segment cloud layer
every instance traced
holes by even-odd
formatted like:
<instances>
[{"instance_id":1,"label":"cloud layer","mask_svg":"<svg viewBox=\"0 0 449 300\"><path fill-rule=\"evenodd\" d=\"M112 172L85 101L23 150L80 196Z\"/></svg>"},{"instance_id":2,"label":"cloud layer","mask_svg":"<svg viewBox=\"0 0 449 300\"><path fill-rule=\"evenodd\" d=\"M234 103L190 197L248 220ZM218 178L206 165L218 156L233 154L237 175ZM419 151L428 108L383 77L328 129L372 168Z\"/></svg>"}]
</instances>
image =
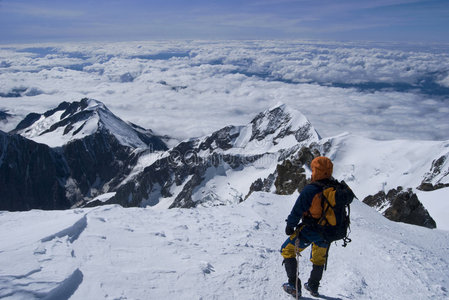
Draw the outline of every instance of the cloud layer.
<instances>
[{"instance_id":1,"label":"cloud layer","mask_svg":"<svg viewBox=\"0 0 449 300\"><path fill-rule=\"evenodd\" d=\"M154 130L159 133L184 138L203 135L230 124L246 124L254 115L278 102L283 102L304 113L323 136L335 135L347 131L377 139L394 139L398 138L444 140L449 139L449 122L446 117L449 112L449 58L447 46L422 46L399 44L369 44L261 41L184 41L160 42L16 45L0 47L0 110L9 110L10 115L23 116L30 112L42 112L57 105L60 101L75 101L88 96L102 101L115 113L124 119ZM5 124L1 122L0 129L10 129L13 123Z\"/></svg>"}]
</instances>

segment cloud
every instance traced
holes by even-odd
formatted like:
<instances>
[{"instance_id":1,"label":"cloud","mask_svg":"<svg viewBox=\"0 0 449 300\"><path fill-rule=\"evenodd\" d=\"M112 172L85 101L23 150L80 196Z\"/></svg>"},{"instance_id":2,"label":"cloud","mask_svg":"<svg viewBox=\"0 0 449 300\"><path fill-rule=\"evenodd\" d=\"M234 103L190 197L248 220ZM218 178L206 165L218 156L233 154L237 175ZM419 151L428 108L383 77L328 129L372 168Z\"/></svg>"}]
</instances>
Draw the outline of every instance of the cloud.
<instances>
[{"instance_id":1,"label":"cloud","mask_svg":"<svg viewBox=\"0 0 449 300\"><path fill-rule=\"evenodd\" d=\"M246 124L258 113L279 102L283 102L304 113L323 136L331 136L347 131L372 138L389 139L403 138L440 140L449 138L449 123L447 119L449 91L448 82L449 58L445 47L418 47L411 45L262 41L161 41L157 42L51 44L0 48L0 61L9 62L0 69L0 93L7 93L18 87L33 88L40 93L22 94L17 98L0 98L2 107L15 115L24 115L30 112L42 112L54 107L61 101L74 101L88 96L102 101L115 113L124 119L160 133L182 138L205 135L224 126Z\"/></svg>"},{"instance_id":2,"label":"cloud","mask_svg":"<svg viewBox=\"0 0 449 300\"><path fill-rule=\"evenodd\" d=\"M447 75L447 76L439 80L438 83L439 84L445 87L449 88L449 75Z\"/></svg>"}]
</instances>

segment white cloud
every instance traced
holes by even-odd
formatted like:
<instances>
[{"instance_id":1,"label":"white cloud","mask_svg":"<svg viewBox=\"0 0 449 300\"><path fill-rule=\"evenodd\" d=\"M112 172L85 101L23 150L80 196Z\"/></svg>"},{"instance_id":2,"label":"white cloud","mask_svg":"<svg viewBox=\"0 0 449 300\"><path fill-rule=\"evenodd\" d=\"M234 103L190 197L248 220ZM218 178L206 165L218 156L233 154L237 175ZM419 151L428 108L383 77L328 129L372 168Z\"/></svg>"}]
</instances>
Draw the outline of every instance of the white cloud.
<instances>
[{"instance_id":1,"label":"white cloud","mask_svg":"<svg viewBox=\"0 0 449 300\"><path fill-rule=\"evenodd\" d=\"M449 75L444 78L438 81L438 85L439 84L445 87L449 88Z\"/></svg>"},{"instance_id":2,"label":"white cloud","mask_svg":"<svg viewBox=\"0 0 449 300\"><path fill-rule=\"evenodd\" d=\"M115 113L124 119L154 130L159 133L172 135L181 138L203 135L230 124L246 124L257 113L280 101L288 104L304 113L324 137L347 131L374 138L449 139L447 76L443 78L449 68L448 51L434 51L410 48L399 50L393 47L331 43L265 41L198 41L186 42L180 41L162 42L66 44L32 46L53 49L47 53L28 53L15 51L25 47L16 45L14 49L0 48L0 61L8 62L0 70L0 94L17 87L34 88L40 91L39 95L16 98L0 98L0 107L20 116L30 112L42 112L57 105L60 101L74 101L88 96L102 101ZM422 83L429 82L440 91L439 95L434 94Z\"/></svg>"}]
</instances>

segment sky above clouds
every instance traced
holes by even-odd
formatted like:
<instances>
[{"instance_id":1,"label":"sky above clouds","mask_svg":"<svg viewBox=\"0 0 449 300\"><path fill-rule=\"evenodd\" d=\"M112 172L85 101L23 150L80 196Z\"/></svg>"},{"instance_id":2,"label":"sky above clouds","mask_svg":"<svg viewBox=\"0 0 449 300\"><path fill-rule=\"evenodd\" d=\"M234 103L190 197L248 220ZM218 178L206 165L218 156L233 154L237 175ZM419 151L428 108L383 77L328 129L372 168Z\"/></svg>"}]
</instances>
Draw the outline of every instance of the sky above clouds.
<instances>
[{"instance_id":1,"label":"sky above clouds","mask_svg":"<svg viewBox=\"0 0 449 300\"><path fill-rule=\"evenodd\" d=\"M164 39L302 39L339 40L401 41L414 42L449 42L449 2L445 0L321 0L251 0L247 1L235 0L220 1L216 0L99 0L95 1L19 0L0 0L0 44L15 43L59 41L114 41Z\"/></svg>"}]
</instances>

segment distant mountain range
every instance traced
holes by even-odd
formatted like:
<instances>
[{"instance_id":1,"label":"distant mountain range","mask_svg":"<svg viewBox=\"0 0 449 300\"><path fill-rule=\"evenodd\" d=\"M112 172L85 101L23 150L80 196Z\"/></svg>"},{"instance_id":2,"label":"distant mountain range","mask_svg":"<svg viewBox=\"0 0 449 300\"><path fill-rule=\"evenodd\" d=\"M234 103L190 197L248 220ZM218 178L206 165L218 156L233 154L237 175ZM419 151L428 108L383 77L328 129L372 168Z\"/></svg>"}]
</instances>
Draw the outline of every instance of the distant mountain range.
<instances>
[{"instance_id":1,"label":"distant mountain range","mask_svg":"<svg viewBox=\"0 0 449 300\"><path fill-rule=\"evenodd\" d=\"M360 198L377 194L377 201L369 202L387 216L400 214L403 210L416 215L416 207L405 210L395 204L399 194L409 188L432 190L449 186L449 142L419 141L376 141L347 134L322 139L304 115L282 104L277 105L257 115L246 126L227 126L204 137L188 139L172 147L167 146L168 137L155 135L152 131L124 121L116 116L101 102L88 98L72 103L63 102L57 107L42 114L32 112L9 133L0 132L0 210L61 209L84 206L92 206L115 203L124 206L192 207L221 205L243 201L251 192L263 190L278 193L293 193L306 183L310 173L308 165L313 156L326 155L335 162L335 178L346 180ZM412 222L422 221L419 225L434 227L426 210L422 208L418 217L414 216ZM396 220L408 222L402 215Z\"/></svg>"}]
</instances>

